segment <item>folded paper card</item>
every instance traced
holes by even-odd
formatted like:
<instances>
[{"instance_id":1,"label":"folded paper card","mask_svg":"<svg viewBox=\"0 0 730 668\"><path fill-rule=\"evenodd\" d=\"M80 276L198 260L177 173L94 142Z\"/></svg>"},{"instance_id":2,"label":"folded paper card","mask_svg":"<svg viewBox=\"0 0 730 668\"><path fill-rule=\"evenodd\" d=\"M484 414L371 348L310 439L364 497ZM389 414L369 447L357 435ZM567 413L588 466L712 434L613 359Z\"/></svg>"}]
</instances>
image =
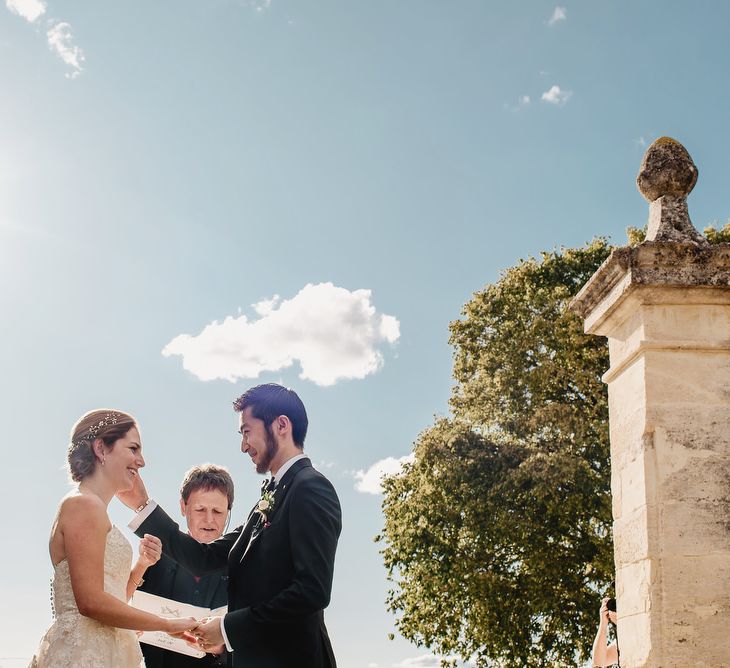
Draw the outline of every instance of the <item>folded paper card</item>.
<instances>
[{"instance_id":1,"label":"folded paper card","mask_svg":"<svg viewBox=\"0 0 730 668\"><path fill-rule=\"evenodd\" d=\"M226 615L227 605L213 610L176 601L142 591L136 590L129 604L136 608L160 616L168 618L176 618L193 617L199 620L209 617ZM203 651L192 647L185 640L172 637L163 631L145 631L139 637L139 641L179 653L199 658L205 655Z\"/></svg>"}]
</instances>

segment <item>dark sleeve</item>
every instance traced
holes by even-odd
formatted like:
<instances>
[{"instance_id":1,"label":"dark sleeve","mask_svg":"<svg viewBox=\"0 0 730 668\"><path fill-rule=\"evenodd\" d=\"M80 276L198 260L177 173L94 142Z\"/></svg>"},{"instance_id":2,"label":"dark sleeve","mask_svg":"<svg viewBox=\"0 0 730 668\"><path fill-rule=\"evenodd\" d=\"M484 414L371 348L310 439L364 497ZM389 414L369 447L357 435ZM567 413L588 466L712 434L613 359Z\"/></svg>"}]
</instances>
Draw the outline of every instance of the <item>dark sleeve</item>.
<instances>
[{"instance_id":1,"label":"dark sleeve","mask_svg":"<svg viewBox=\"0 0 730 668\"><path fill-rule=\"evenodd\" d=\"M174 562L163 554L158 562L148 568L144 574L143 579L143 583L137 588L141 591L165 597L169 597L173 575L173 570L177 568Z\"/></svg>"},{"instance_id":2,"label":"dark sleeve","mask_svg":"<svg viewBox=\"0 0 730 668\"><path fill-rule=\"evenodd\" d=\"M161 507L157 506L134 533L141 538L146 534L151 534L156 536L161 540L163 553L192 572L201 575L227 567L227 555L240 534L242 526L210 543L206 544L200 543L189 535L179 530L178 524L168 516Z\"/></svg>"},{"instance_id":3,"label":"dark sleeve","mask_svg":"<svg viewBox=\"0 0 730 668\"><path fill-rule=\"evenodd\" d=\"M228 613L224 621L227 636L234 650L249 645L251 641L261 637L261 629L272 624L290 623L300 617L307 616L324 609L330 601L336 547L341 528L341 509L335 490L327 479L319 475L304 481L290 492L292 495L288 520L291 552L294 574L291 584L268 601L256 606L244 608Z\"/></svg>"}]
</instances>

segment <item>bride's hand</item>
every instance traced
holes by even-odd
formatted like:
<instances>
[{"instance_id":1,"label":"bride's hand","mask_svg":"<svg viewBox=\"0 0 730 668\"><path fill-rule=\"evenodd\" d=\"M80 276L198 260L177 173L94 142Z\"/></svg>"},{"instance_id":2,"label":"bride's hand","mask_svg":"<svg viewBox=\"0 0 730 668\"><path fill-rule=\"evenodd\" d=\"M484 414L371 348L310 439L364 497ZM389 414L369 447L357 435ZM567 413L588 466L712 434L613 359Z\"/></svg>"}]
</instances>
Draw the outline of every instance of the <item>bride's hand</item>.
<instances>
[{"instance_id":1,"label":"bride's hand","mask_svg":"<svg viewBox=\"0 0 730 668\"><path fill-rule=\"evenodd\" d=\"M155 564L161 558L162 546L160 539L153 535L145 534L139 545L139 558L138 562L146 569Z\"/></svg>"},{"instance_id":2,"label":"bride's hand","mask_svg":"<svg viewBox=\"0 0 730 668\"><path fill-rule=\"evenodd\" d=\"M135 511L147 502L149 497L143 481L138 470L137 473L134 477L132 487L128 490L116 492L117 498L125 505L129 508Z\"/></svg>"},{"instance_id":3,"label":"bride's hand","mask_svg":"<svg viewBox=\"0 0 730 668\"><path fill-rule=\"evenodd\" d=\"M164 626L161 630L172 636L190 641L195 641L195 637L189 632L196 628L200 623L192 617L186 618L163 618Z\"/></svg>"}]
</instances>

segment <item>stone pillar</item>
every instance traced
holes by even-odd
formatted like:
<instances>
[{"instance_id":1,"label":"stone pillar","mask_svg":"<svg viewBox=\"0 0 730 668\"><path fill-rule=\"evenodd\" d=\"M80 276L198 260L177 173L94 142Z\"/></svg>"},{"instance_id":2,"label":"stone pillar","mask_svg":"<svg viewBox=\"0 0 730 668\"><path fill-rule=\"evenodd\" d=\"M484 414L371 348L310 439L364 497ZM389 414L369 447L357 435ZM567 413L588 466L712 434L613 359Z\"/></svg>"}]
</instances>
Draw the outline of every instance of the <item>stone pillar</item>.
<instances>
[{"instance_id":1,"label":"stone pillar","mask_svg":"<svg viewBox=\"0 0 730 668\"><path fill-rule=\"evenodd\" d=\"M676 141L662 137L648 149L637 181L642 194L651 202L647 240L635 247L617 248L575 298L571 307L585 319L585 332L608 337L611 366L603 378L608 383L619 648L621 667L730 667L730 244L710 245L691 225L685 200L697 180L697 170L685 149Z\"/></svg>"}]
</instances>

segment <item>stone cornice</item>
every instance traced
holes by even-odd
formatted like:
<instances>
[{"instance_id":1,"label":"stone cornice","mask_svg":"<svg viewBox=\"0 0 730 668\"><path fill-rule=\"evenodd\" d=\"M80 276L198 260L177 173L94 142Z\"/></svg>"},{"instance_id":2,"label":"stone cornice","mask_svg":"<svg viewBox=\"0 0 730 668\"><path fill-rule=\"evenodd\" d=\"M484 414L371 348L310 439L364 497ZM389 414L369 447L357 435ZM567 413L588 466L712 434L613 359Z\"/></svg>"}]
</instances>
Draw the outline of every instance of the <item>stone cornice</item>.
<instances>
[{"instance_id":1,"label":"stone cornice","mask_svg":"<svg viewBox=\"0 0 730 668\"><path fill-rule=\"evenodd\" d=\"M662 242L646 241L634 247L616 248L570 303L570 309L586 320L586 331L594 330L597 321L603 319L630 293L639 286L690 288L730 288L730 243L702 246L692 243Z\"/></svg>"}]
</instances>

